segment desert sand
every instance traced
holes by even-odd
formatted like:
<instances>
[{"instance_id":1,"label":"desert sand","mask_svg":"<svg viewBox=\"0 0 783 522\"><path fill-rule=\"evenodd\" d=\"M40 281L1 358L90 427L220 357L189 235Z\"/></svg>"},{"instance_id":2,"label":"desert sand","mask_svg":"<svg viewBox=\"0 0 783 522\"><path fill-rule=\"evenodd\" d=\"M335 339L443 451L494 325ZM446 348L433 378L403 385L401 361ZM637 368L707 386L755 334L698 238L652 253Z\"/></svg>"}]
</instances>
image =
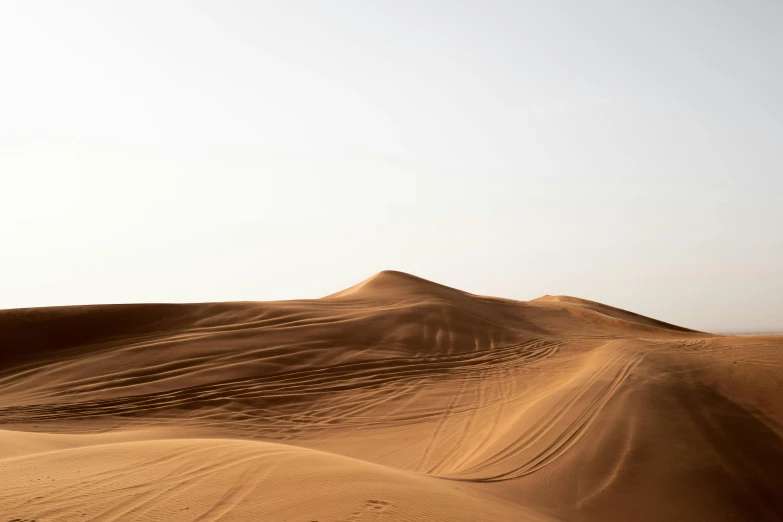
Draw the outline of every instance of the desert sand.
<instances>
[{"instance_id":1,"label":"desert sand","mask_svg":"<svg viewBox=\"0 0 783 522\"><path fill-rule=\"evenodd\" d=\"M319 299L275 302L109 305L0 310L0 520L77 521L523 521L759 521L783 518L783 336L720 336L686 329L595 302L564 296L521 301L474 295L399 272L385 271L345 291Z\"/></svg>"}]
</instances>

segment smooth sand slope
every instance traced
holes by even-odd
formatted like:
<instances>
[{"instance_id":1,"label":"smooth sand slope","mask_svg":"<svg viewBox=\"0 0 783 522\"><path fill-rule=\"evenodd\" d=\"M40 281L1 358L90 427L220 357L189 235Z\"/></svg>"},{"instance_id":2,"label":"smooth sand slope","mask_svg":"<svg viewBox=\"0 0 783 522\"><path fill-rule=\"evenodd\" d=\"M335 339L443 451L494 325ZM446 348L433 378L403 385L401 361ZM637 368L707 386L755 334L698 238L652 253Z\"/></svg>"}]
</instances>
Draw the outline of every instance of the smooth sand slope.
<instances>
[{"instance_id":1,"label":"smooth sand slope","mask_svg":"<svg viewBox=\"0 0 783 522\"><path fill-rule=\"evenodd\" d=\"M399 272L383 272L358 285L322 299L280 302L66 307L0 311L0 520L351 521L439 520L444 521L536 521L783 520L783 336L718 336L689 330L598 303L569 297L545 297L525 302L473 295Z\"/></svg>"}]
</instances>

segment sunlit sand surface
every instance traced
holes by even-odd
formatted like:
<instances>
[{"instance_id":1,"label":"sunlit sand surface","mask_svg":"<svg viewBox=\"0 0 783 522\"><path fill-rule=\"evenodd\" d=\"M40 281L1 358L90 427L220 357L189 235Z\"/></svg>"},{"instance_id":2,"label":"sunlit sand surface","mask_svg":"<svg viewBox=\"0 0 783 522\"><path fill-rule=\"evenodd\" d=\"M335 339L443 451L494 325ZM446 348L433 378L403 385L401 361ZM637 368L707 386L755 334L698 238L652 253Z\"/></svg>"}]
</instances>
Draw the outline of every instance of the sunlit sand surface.
<instances>
[{"instance_id":1,"label":"sunlit sand surface","mask_svg":"<svg viewBox=\"0 0 783 522\"><path fill-rule=\"evenodd\" d=\"M0 310L0 520L303 521L658 521L667 520L752 521L783 520L783 336L718 336L686 329L587 300L548 296L526 302L473 295L399 272L383 272L343 292L314 300L173 305L155 304Z\"/></svg>"}]
</instances>

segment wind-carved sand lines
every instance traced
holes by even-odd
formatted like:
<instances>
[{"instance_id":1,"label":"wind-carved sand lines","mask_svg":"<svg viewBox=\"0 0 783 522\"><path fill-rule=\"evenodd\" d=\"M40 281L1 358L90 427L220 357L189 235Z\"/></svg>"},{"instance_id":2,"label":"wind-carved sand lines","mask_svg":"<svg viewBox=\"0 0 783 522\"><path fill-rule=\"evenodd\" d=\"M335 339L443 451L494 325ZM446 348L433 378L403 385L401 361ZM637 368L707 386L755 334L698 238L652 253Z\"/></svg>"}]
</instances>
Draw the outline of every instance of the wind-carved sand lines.
<instances>
[{"instance_id":1,"label":"wind-carved sand lines","mask_svg":"<svg viewBox=\"0 0 783 522\"><path fill-rule=\"evenodd\" d=\"M480 380L493 369L510 363L518 364L529 363L551 356L557 349L556 343L540 340L513 345L498 347L487 352L389 359L379 362L371 361L345 364L304 371L286 372L261 378L253 378L208 384L157 393L126 396L102 400L0 407L0 422L10 424L18 422L37 423L75 421L105 417L124 419L132 424L135 417L143 415L146 422L151 414L158 414L162 423L168 414L187 413L185 419L195 422L213 415L213 421L233 422L232 416L247 416L255 420L285 417L287 403L295 410L307 398L321 395L329 398L328 408L334 408L333 400L345 395L351 397L351 402L342 404L342 412L330 411L322 418L328 418L330 423L349 421L351 417L386 400L377 390L391 386L398 389L414 379L435 382L450 375L464 375L466 379ZM314 418L309 421L302 419L297 429L319 429L319 421ZM220 413L227 406L237 408L236 412ZM274 409L267 408L269 397L274 397ZM307 409L311 415L318 410L318 406ZM368 390L364 399L360 390Z\"/></svg>"},{"instance_id":2,"label":"wind-carved sand lines","mask_svg":"<svg viewBox=\"0 0 783 522\"><path fill-rule=\"evenodd\" d=\"M534 362L549 357L557 351L559 344L544 340L536 340L501 348L491 351L493 357L480 363L462 366L459 373L463 375L457 388L448 404L442 412L422 455L418 470L430 474L439 474L445 467L453 467L452 460L469 458L471 452L477 450L471 439L476 431L485 431L486 427L478 420L479 414L491 410L495 412L492 416L494 425L498 423L500 410L504 404L510 400L509 393L503 394L500 389L500 382L515 369L519 369ZM451 447L434 465L430 463L432 451L436 447ZM492 428L484 435L490 438ZM468 440L472 443L462 451Z\"/></svg>"},{"instance_id":3,"label":"wind-carved sand lines","mask_svg":"<svg viewBox=\"0 0 783 522\"><path fill-rule=\"evenodd\" d=\"M391 271L327 298L284 302L177 305L131 305L0 311L0 503L0 514L28 520L155 520L181 522L249 520L354 521L439 520L453 522L582 520L774 520L783 516L783 478L783 407L778 399L783 337L722 337L689 330L593 302L567 297L549 297L527 302L477 296Z\"/></svg>"},{"instance_id":4,"label":"wind-carved sand lines","mask_svg":"<svg viewBox=\"0 0 783 522\"><path fill-rule=\"evenodd\" d=\"M567 391L558 402L546 410L545 414L524 429L522 435L499 451L477 463L448 476L484 482L506 480L523 476L534 472L558 458L580 439L603 408L642 360L641 356L627 356L617 353L609 357L596 370L585 370L573 380L578 381L574 384L566 383ZM511 468L498 474L497 469Z\"/></svg>"}]
</instances>

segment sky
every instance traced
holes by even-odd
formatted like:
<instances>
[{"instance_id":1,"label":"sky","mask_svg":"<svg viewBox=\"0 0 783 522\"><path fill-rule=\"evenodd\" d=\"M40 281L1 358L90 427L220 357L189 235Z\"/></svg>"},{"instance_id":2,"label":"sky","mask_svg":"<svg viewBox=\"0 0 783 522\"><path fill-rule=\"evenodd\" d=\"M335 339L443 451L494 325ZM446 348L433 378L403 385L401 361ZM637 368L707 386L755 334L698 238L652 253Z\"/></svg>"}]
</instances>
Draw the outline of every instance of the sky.
<instances>
[{"instance_id":1,"label":"sky","mask_svg":"<svg viewBox=\"0 0 783 522\"><path fill-rule=\"evenodd\" d=\"M595 300L689 327L717 331L783 331L783 3L776 0L546 1L195 1L177 0L136 2L11 0L0 3L0 308L124 302L189 302L315 298L338 291L385 269L400 270L475 293L527 300L546 294L565 294Z\"/></svg>"}]
</instances>

